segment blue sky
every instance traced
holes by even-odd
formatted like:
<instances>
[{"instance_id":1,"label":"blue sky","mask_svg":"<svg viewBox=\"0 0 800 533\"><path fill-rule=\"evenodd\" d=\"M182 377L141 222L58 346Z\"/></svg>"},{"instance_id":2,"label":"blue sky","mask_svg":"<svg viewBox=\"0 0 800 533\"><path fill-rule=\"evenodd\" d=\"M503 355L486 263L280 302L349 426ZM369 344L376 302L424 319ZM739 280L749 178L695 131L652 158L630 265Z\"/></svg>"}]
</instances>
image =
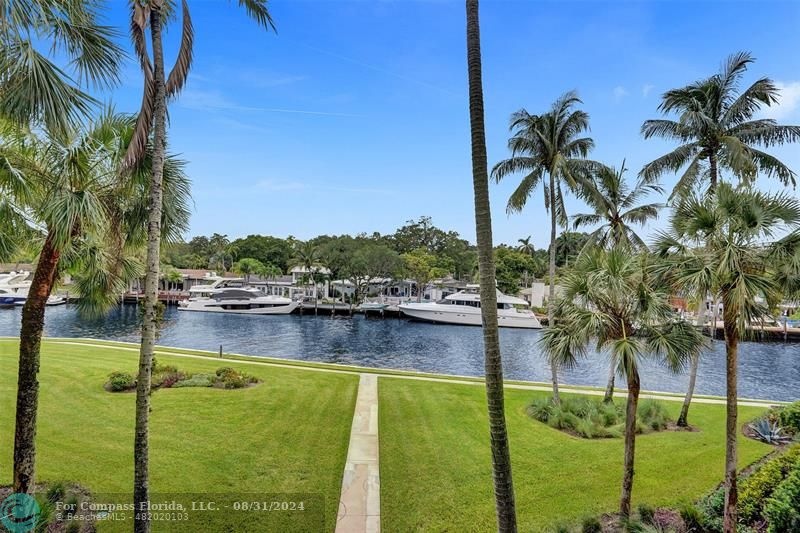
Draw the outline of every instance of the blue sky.
<instances>
[{"instance_id":1,"label":"blue sky","mask_svg":"<svg viewBox=\"0 0 800 533\"><path fill-rule=\"evenodd\" d=\"M272 0L270 5L279 33L266 33L255 25L233 1L190 0L195 29L195 60L186 89L170 107L170 148L188 160L195 205L189 236L217 232L236 237L256 233L306 238L321 234L391 232L407 220L429 214L437 225L474 241L466 75L464 2L460 1L330 1ZM626 157L631 181L643 164L667 151L671 145L639 137L641 121L656 117L660 93L713 73L729 53L749 49L757 59L745 82L766 74L786 87L781 105L769 113L786 123L800 123L800 56L797 52L800 2L710 2L482 1L481 14L487 140L490 165L507 156L507 115L521 107L539 113L566 90L577 89L589 114L596 148L591 157L616 166ZM513 242L529 234L540 248L548 242L548 221L538 194L521 214L506 216L504 207L515 181L491 186L495 242ZM132 59L124 68L123 83L111 95L118 110L134 112L142 95L140 76ZM127 2L116 0L108 15L111 24L127 28ZM773 151L800 172L800 145ZM168 64L174 60L180 26L173 23L166 49ZM584 210L579 201L567 204L571 214ZM668 189L675 181L669 176L663 183Z\"/></svg>"}]
</instances>

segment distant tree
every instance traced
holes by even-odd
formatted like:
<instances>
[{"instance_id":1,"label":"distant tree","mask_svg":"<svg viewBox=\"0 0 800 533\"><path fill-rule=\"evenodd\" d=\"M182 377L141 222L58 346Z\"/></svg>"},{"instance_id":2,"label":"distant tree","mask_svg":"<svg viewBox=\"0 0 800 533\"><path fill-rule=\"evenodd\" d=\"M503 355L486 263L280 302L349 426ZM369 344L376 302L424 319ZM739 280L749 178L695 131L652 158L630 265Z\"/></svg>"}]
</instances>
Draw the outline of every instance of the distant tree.
<instances>
[{"instance_id":1,"label":"distant tree","mask_svg":"<svg viewBox=\"0 0 800 533\"><path fill-rule=\"evenodd\" d=\"M575 260L590 238L588 233L580 232L564 231L556 238L556 265L560 267L565 267Z\"/></svg>"},{"instance_id":2,"label":"distant tree","mask_svg":"<svg viewBox=\"0 0 800 533\"><path fill-rule=\"evenodd\" d=\"M245 283L249 285L250 281L250 276L254 274L258 274L264 270L264 264L259 260L251 258L243 258L233 264L233 270L236 274L244 276L245 280Z\"/></svg>"},{"instance_id":3,"label":"distant tree","mask_svg":"<svg viewBox=\"0 0 800 533\"><path fill-rule=\"evenodd\" d=\"M509 248L496 248L494 254L495 258L497 286L502 292L514 295L518 293L523 283L527 285L534 277L534 272L543 266L539 263L531 256L523 252L514 250Z\"/></svg>"},{"instance_id":4,"label":"distant tree","mask_svg":"<svg viewBox=\"0 0 800 533\"><path fill-rule=\"evenodd\" d=\"M531 241L532 236L529 235L528 237L518 239L519 245L517 248L518 251L532 256L535 251L535 247Z\"/></svg>"},{"instance_id":5,"label":"distant tree","mask_svg":"<svg viewBox=\"0 0 800 533\"><path fill-rule=\"evenodd\" d=\"M410 252L402 254L401 257L403 264L403 274L413 280L414 280L417 288L417 301L420 302L425 288L430 281L434 279L446 276L449 272L447 265L442 262L441 258L438 258L423 248L419 248Z\"/></svg>"},{"instance_id":6,"label":"distant tree","mask_svg":"<svg viewBox=\"0 0 800 533\"><path fill-rule=\"evenodd\" d=\"M497 182L510 175L523 174L522 180L507 202L507 213L520 212L541 183L544 195L544 208L550 212L550 247L548 324L552 324L555 295L555 284L557 245L556 237L559 224L567 225L567 216L564 204L564 189L580 194L583 182L596 164L586 159L594 144L590 137L580 137L583 133L589 130L589 117L587 113L574 107L582 102L574 92L568 92L555 101L549 110L541 115L534 115L523 109L512 114L510 120L511 137L508 142L511 157L496 164L492 170L492 175ZM557 367L551 369L555 403L559 403Z\"/></svg>"},{"instance_id":7,"label":"distant tree","mask_svg":"<svg viewBox=\"0 0 800 533\"><path fill-rule=\"evenodd\" d=\"M265 264L270 263L278 267L283 271L287 271L290 266L291 259L295 253L292 244L287 240L282 239L270 236L254 235L249 235L246 237L232 241L226 248L235 262L246 257L250 257L258 260Z\"/></svg>"},{"instance_id":8,"label":"distant tree","mask_svg":"<svg viewBox=\"0 0 800 533\"><path fill-rule=\"evenodd\" d=\"M322 270L324 267L322 260L321 248L315 243L311 241L303 242L298 241L294 245L294 255L292 262L297 266L304 269L303 279L313 286L313 294L315 305L315 314L318 314L318 285L324 277Z\"/></svg>"}]
</instances>

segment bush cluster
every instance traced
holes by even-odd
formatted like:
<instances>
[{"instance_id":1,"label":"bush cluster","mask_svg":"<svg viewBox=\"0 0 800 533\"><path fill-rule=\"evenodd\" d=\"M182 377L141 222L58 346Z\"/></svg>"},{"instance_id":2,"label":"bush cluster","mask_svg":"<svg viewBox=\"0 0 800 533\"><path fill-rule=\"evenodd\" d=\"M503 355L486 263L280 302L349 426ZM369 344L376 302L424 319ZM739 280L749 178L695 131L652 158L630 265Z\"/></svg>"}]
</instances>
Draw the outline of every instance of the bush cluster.
<instances>
[{"instance_id":1,"label":"bush cluster","mask_svg":"<svg viewBox=\"0 0 800 533\"><path fill-rule=\"evenodd\" d=\"M770 413L771 418L777 421L785 433L792 435L800 435L800 401L798 401L788 405L772 409Z\"/></svg>"},{"instance_id":2,"label":"bush cluster","mask_svg":"<svg viewBox=\"0 0 800 533\"><path fill-rule=\"evenodd\" d=\"M174 365L160 365L154 359L152 379L152 389L169 388L200 387L213 387L229 389L235 389L244 388L261 381L254 376L241 372L229 367L220 368L213 374L187 374L178 370ZM136 387L136 381L131 374L122 372L114 372L109 376L109 380L106 384L106 389L113 392L127 391Z\"/></svg>"},{"instance_id":3,"label":"bush cluster","mask_svg":"<svg viewBox=\"0 0 800 533\"><path fill-rule=\"evenodd\" d=\"M559 405L555 405L550 398L540 398L533 401L528 407L528 415L555 428L573 433L585 438L620 438L624 432L625 417L622 405L585 397L568 397L563 399ZM663 405L655 400L642 400L639 404L637 416L637 433L663 430L668 426L670 419Z\"/></svg>"},{"instance_id":4,"label":"bush cluster","mask_svg":"<svg viewBox=\"0 0 800 533\"><path fill-rule=\"evenodd\" d=\"M106 385L107 389L114 392L119 392L131 390L136 387L136 380L131 374L123 372L113 372L109 375L109 379Z\"/></svg>"},{"instance_id":5,"label":"bush cluster","mask_svg":"<svg viewBox=\"0 0 800 533\"><path fill-rule=\"evenodd\" d=\"M768 523L768 533L778 533L794 531L800 531L800 461L795 460L788 475L776 488L769 499L765 502L763 514Z\"/></svg>"}]
</instances>

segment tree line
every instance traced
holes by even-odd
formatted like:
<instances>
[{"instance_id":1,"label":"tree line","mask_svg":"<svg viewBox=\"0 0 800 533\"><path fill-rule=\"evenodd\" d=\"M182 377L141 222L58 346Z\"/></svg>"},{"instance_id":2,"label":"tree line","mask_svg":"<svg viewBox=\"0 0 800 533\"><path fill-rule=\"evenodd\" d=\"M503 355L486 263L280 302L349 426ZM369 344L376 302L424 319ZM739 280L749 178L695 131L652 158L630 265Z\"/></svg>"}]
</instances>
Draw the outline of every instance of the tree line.
<instances>
[{"instance_id":1,"label":"tree line","mask_svg":"<svg viewBox=\"0 0 800 533\"><path fill-rule=\"evenodd\" d=\"M435 226L430 217L423 216L416 220L411 220L391 234L323 235L302 241L290 236L286 238L255 234L232 240L226 235L196 236L186 242L172 243L164 247L162 262L166 268L212 269L220 273L230 271L241 274L255 274L267 278L287 273L295 266L318 266L330 269L332 279L349 279L365 271L376 273L375 277L420 280L423 284L433 279L449 276L467 282L477 282L477 247L454 231L446 231ZM494 247L498 288L504 292L514 294L534 281L546 278L548 250L534 247L529 236L513 244L500 244ZM556 266L561 269L574 260L590 238L590 234L578 231L565 231L556 238Z\"/></svg>"}]
</instances>

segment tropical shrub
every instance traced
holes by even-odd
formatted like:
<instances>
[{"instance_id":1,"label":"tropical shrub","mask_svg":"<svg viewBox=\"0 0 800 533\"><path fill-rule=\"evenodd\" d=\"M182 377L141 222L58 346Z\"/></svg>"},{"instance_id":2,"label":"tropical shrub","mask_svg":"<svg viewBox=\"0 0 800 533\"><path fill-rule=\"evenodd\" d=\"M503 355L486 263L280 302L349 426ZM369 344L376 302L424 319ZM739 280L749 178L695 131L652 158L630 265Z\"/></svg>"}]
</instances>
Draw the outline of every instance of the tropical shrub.
<instances>
[{"instance_id":1,"label":"tropical shrub","mask_svg":"<svg viewBox=\"0 0 800 533\"><path fill-rule=\"evenodd\" d=\"M800 447L795 447L786 453L766 463L740 483L738 508L740 517L744 523L750 523L760 518L763 513L763 507L766 500L788 475L792 468L800 464Z\"/></svg>"},{"instance_id":2,"label":"tropical shrub","mask_svg":"<svg viewBox=\"0 0 800 533\"><path fill-rule=\"evenodd\" d=\"M791 434L800 434L800 401L798 401L793 403L773 410L780 424L784 429L787 432Z\"/></svg>"},{"instance_id":3,"label":"tropical shrub","mask_svg":"<svg viewBox=\"0 0 800 533\"><path fill-rule=\"evenodd\" d=\"M136 382L134 378L130 373L120 372L114 372L109 375L109 380L106 385L107 389L117 392L132 390L136 386Z\"/></svg>"},{"instance_id":4,"label":"tropical shrub","mask_svg":"<svg viewBox=\"0 0 800 533\"><path fill-rule=\"evenodd\" d=\"M220 368L213 374L187 374L178 370L175 366L155 364L152 379L152 389L171 388L200 387L209 387L214 386L218 388L233 389L243 388L261 381L254 376L241 372L229 367ZM136 385L135 379L129 374L121 372L115 372L110 375L109 381L106 385L107 390L115 392L134 389Z\"/></svg>"},{"instance_id":5,"label":"tropical shrub","mask_svg":"<svg viewBox=\"0 0 800 533\"><path fill-rule=\"evenodd\" d=\"M800 462L796 462L788 476L774 491L772 497L767 500L764 509L764 515L768 522L768 533L779 533L800 531Z\"/></svg>"},{"instance_id":6,"label":"tropical shrub","mask_svg":"<svg viewBox=\"0 0 800 533\"><path fill-rule=\"evenodd\" d=\"M216 370L216 376L223 381L230 376L235 376L239 373L234 369L230 367L223 367Z\"/></svg>"},{"instance_id":7,"label":"tropical shrub","mask_svg":"<svg viewBox=\"0 0 800 533\"><path fill-rule=\"evenodd\" d=\"M763 417L753 422L749 425L755 438L768 444L779 445L787 442L792 439L784 433L783 428L781 428L777 421L772 421L767 417Z\"/></svg>"},{"instance_id":8,"label":"tropical shrub","mask_svg":"<svg viewBox=\"0 0 800 533\"><path fill-rule=\"evenodd\" d=\"M550 398L537 398L530 403L527 410L529 416L554 428L578 435L584 438L620 438L624 430L624 412L621 404L604 402L599 399L584 397L564 397L559 405L555 405ZM637 420L637 432L642 433L666 429L670 420L663 405L653 400L643 400L639 405Z\"/></svg>"}]
</instances>

